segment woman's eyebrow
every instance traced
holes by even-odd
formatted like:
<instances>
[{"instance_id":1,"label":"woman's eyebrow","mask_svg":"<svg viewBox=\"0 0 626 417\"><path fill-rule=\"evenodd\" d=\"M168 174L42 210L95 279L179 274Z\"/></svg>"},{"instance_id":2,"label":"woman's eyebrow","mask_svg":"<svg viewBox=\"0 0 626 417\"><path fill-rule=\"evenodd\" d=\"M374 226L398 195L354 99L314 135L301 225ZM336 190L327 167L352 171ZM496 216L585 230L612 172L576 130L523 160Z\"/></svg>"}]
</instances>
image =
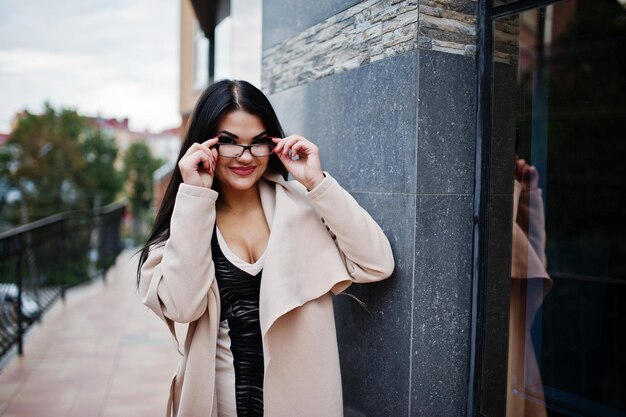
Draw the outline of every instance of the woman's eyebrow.
<instances>
[{"instance_id":1,"label":"woman's eyebrow","mask_svg":"<svg viewBox=\"0 0 626 417\"><path fill-rule=\"evenodd\" d=\"M232 137L236 139L239 139L239 136L225 130L221 130L223 131L218 132L218 134L222 134L222 133ZM253 140L266 136L268 136L268 134L265 130L254 137L251 139Z\"/></svg>"},{"instance_id":2,"label":"woman's eyebrow","mask_svg":"<svg viewBox=\"0 0 626 417\"><path fill-rule=\"evenodd\" d=\"M236 139L240 138L236 135L230 132L223 130L217 133L219 134L223 133L232 137Z\"/></svg>"}]
</instances>

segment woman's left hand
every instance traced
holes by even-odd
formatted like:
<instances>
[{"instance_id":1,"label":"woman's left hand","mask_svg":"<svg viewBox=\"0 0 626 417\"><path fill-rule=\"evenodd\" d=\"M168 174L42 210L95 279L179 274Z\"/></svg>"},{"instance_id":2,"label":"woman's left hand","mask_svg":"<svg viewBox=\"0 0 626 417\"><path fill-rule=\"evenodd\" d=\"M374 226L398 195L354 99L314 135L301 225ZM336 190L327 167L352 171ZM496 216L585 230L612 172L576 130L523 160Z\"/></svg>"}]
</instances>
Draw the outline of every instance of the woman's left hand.
<instances>
[{"instance_id":1,"label":"woman's left hand","mask_svg":"<svg viewBox=\"0 0 626 417\"><path fill-rule=\"evenodd\" d=\"M318 147L304 137L296 135L291 135L284 139L278 138L271 138L275 144L274 151L278 156L283 164L292 176L309 190L313 189L324 179L324 175L321 169L321 164Z\"/></svg>"}]
</instances>

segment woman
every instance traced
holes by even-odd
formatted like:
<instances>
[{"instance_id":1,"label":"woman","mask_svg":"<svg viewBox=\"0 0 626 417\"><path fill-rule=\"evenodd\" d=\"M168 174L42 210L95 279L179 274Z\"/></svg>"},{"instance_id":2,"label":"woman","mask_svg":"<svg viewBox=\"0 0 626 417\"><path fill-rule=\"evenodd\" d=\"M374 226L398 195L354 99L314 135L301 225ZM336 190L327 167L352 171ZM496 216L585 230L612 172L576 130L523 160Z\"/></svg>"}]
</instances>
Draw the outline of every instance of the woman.
<instances>
[{"instance_id":1,"label":"woman","mask_svg":"<svg viewBox=\"0 0 626 417\"><path fill-rule=\"evenodd\" d=\"M171 387L167 416L286 416L342 416L342 394L331 293L338 294L354 282L380 281L392 274L394 263L389 243L378 225L328 173L322 172L318 148L302 136L285 136L273 109L264 94L247 82L226 80L213 84L202 94L194 110L178 161L178 167L169 185L152 232L142 250L138 272L138 286L143 302L163 320L177 339L175 322L188 324L181 352L182 357ZM296 181L285 181L289 172Z\"/></svg>"}]
</instances>

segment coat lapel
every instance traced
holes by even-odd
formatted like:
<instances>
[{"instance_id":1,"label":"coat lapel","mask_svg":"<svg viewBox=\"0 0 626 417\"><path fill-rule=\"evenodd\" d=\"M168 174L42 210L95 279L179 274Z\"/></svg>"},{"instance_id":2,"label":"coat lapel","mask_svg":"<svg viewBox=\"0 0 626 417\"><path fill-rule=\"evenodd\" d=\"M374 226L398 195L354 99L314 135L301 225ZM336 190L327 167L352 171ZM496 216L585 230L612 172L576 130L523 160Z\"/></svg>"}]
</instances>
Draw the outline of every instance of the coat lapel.
<instances>
[{"instance_id":1,"label":"coat lapel","mask_svg":"<svg viewBox=\"0 0 626 417\"><path fill-rule=\"evenodd\" d=\"M271 229L266 255L260 292L260 322L262 334L265 339L271 327L281 316L298 307L329 292L338 283L350 279L338 249L323 223L306 196L306 189L298 183L284 181L278 174L269 174L264 178L270 183L260 187L261 200Z\"/></svg>"}]
</instances>

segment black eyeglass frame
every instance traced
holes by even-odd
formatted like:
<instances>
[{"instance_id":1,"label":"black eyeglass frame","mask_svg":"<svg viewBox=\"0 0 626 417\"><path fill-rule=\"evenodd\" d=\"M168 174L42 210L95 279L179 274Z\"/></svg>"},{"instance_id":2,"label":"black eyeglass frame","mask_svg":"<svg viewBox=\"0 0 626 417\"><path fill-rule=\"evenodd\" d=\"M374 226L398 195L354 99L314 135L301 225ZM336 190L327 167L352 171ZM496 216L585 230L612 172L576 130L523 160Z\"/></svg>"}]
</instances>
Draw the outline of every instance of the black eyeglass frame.
<instances>
[{"instance_id":1,"label":"black eyeglass frame","mask_svg":"<svg viewBox=\"0 0 626 417\"><path fill-rule=\"evenodd\" d=\"M271 155L275 144L269 142L266 143L259 143L248 145L243 145L232 143L219 143L215 145L218 151L218 155L222 157L231 158L238 158L242 156L247 149L253 157L265 157ZM219 150L221 146L236 146L242 148L241 152L235 156L230 156L221 154ZM253 148L260 146L269 146L269 153L265 155L255 155L252 150Z\"/></svg>"}]
</instances>

